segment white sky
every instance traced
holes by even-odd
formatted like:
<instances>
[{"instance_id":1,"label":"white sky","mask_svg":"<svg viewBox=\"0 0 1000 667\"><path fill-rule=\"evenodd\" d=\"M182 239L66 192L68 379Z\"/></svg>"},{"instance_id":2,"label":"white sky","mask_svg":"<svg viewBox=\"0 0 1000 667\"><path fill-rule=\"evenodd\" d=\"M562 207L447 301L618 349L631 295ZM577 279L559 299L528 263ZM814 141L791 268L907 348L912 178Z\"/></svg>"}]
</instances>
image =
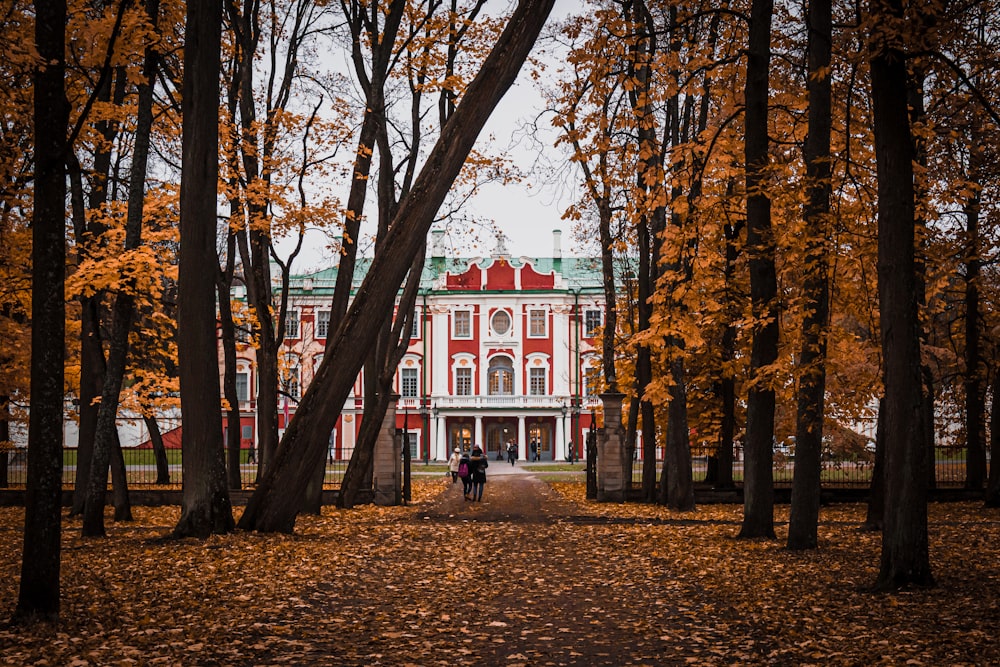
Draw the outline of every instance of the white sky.
<instances>
[{"instance_id":1,"label":"white sky","mask_svg":"<svg viewBox=\"0 0 1000 667\"><path fill-rule=\"evenodd\" d=\"M487 151L487 143L491 144L490 152L504 151L522 173L527 175L523 182L510 185L487 184L462 210L467 214L491 220L506 234L507 249L512 256L551 256L553 249L553 230L562 230L561 248L564 256L587 254L573 237L571 222L560 219L573 194L564 183L558 183L552 165L565 161L553 146L556 135L550 123L550 115L542 114L543 100L530 74L530 65L525 65L514 84L504 97L480 134L477 147ZM293 267L293 274L329 267L334 263L325 249L328 240L319 232L314 230L307 232L304 246ZM557 0L550 23L581 9L584 0ZM495 239L487 234L476 248L462 247L458 250L464 255L487 255L495 246ZM537 138L527 137L524 125L535 122L541 133ZM279 243L279 252L286 257L291 248L289 242Z\"/></svg>"}]
</instances>

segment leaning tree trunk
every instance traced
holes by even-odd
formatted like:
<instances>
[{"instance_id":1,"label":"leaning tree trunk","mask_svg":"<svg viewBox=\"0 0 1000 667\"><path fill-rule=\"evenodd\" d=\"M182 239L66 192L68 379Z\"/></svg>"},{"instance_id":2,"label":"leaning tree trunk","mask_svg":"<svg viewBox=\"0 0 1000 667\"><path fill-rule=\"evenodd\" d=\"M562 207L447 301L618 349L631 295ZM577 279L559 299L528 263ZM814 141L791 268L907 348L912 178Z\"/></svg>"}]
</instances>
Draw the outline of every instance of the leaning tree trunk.
<instances>
[{"instance_id":1,"label":"leaning tree trunk","mask_svg":"<svg viewBox=\"0 0 1000 667\"><path fill-rule=\"evenodd\" d=\"M880 571L874 586L876 590L893 590L910 585L927 586L934 584L929 561L927 513L927 471L929 459L921 418L921 382L914 258L915 238L915 203L912 165L914 152L907 107L907 75L905 55L895 42L878 40L872 44L871 65L873 116L878 182L878 281L884 366L886 449L886 502L883 527ZM899 20L903 13L901 0L874 0L873 9L883 24Z\"/></svg>"},{"instance_id":2,"label":"leaning tree trunk","mask_svg":"<svg viewBox=\"0 0 1000 667\"><path fill-rule=\"evenodd\" d=\"M806 234L804 266L805 277L803 290L805 315L802 327L802 342L799 365L801 369L797 400L795 461L787 547L793 550L817 548L821 482L821 461L825 398L827 335L829 308L828 238L831 184L830 146L831 136L831 75L829 71L832 49L832 0L810 0L808 14L808 63L809 127L805 147L808 200L804 214Z\"/></svg>"},{"instance_id":3,"label":"leaning tree trunk","mask_svg":"<svg viewBox=\"0 0 1000 667\"><path fill-rule=\"evenodd\" d=\"M155 417L151 415L144 415L144 421L150 436L150 440L154 455L157 472L156 484L166 485L170 483L169 472L169 464L161 432Z\"/></svg>"},{"instance_id":4,"label":"leaning tree trunk","mask_svg":"<svg viewBox=\"0 0 1000 667\"><path fill-rule=\"evenodd\" d=\"M187 6L186 42L184 54L182 168L180 208L181 231L179 276L178 349L182 420L182 514L172 533L179 537L191 536L200 537L231 531L234 524L227 484L220 426L221 403L219 393L216 333L215 281L205 276L205 268L218 265L215 249L218 166L218 117L222 8L221 0L204 0Z\"/></svg>"},{"instance_id":5,"label":"leaning tree trunk","mask_svg":"<svg viewBox=\"0 0 1000 667\"><path fill-rule=\"evenodd\" d=\"M443 200L462 167L484 124L515 78L551 10L554 0L524 0L519 3L499 40L465 93L461 103L436 142L410 192L402 201L385 240L385 249L376 256L343 321L333 335L335 339L328 349L286 432L275 461L250 499L240 521L241 529L291 532L302 503L302 482L307 479L326 449L328 436L338 416L329 406L345 402L360 370L368 340L380 325L384 314L393 307L398 288L420 248Z\"/></svg>"},{"instance_id":6,"label":"leaning tree trunk","mask_svg":"<svg viewBox=\"0 0 1000 667\"><path fill-rule=\"evenodd\" d=\"M69 107L65 95L65 30L67 14L65 0L35 0L35 47L39 56L33 76L34 108L34 206L32 214L32 351L30 376L31 410L29 418L27 486L25 496L24 537L18 601L11 621L18 623L40 620L57 621L59 614L63 420L65 341L65 169Z\"/></svg>"},{"instance_id":7,"label":"leaning tree trunk","mask_svg":"<svg viewBox=\"0 0 1000 667\"><path fill-rule=\"evenodd\" d=\"M769 376L770 368L777 358L778 336L777 290L770 200L765 191L768 165L768 119L770 39L772 0L752 0L745 100L745 133L747 248L754 327L750 361L751 388L748 392L744 488L744 517L739 536L745 538L774 537L773 452L775 393Z\"/></svg>"}]
</instances>

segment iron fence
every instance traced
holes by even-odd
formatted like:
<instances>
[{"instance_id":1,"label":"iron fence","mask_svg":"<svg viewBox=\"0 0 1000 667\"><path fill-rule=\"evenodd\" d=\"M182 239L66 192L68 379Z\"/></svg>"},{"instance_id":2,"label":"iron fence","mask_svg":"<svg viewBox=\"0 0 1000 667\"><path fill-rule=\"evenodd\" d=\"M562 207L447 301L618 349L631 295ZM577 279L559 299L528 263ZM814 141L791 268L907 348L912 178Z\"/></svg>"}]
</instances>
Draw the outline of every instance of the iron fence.
<instances>
[{"instance_id":1,"label":"iron fence","mask_svg":"<svg viewBox=\"0 0 1000 667\"><path fill-rule=\"evenodd\" d=\"M824 453L821 463L821 483L823 488L866 488L870 486L874 467L874 453L868 450L848 456L837 456L830 452ZM936 488L960 488L965 485L966 473L966 451L964 447L953 445L935 446L934 460L935 482ZM773 453L773 479L775 488L791 488L794 472L794 450L778 449ZM714 452L696 449L692 454L693 474L695 483L705 483ZM744 460L742 447L736 446L734 450L733 479L737 486L742 485ZM632 469L633 486L641 484L644 461L634 457ZM662 452L657 453L657 478L663 466Z\"/></svg>"},{"instance_id":2,"label":"iron fence","mask_svg":"<svg viewBox=\"0 0 1000 667\"><path fill-rule=\"evenodd\" d=\"M169 481L166 485L157 484L158 472L152 449L122 449L129 486L181 487L181 449L166 450ZM824 488L865 488L870 485L874 466L874 455L867 451L862 454L839 458L829 455L823 457L821 479ZM934 449L935 485L940 488L961 488L966 482L966 450L959 446L941 446ZM26 450L0 451L0 487L22 488L26 485L27 471ZM353 449L346 448L327 456L324 488L339 489ZM791 487L794 470L794 453L780 450L774 453L774 484L776 488ZM77 452L76 448L65 448L63 456L63 485L71 489L76 482ZM258 466L256 462L248 460L249 450L242 450L240 472L242 488L253 488L257 480ZM694 450L692 458L695 483L705 482L712 453ZM744 462L741 447L734 449L734 482L738 485L742 484ZM633 484L641 483L644 461L636 458L633 462ZM662 458L657 459L658 477L662 466Z\"/></svg>"},{"instance_id":3,"label":"iron fence","mask_svg":"<svg viewBox=\"0 0 1000 667\"><path fill-rule=\"evenodd\" d=\"M122 452L125 465L127 482L130 487L180 488L182 481L182 468L181 449L166 449L168 483L158 483L159 473L153 449L123 448ZM0 451L0 488L24 488L27 478L27 459L25 450L21 448L11 451ZM342 448L337 456L329 454L325 463L324 488L335 489L340 488L353 448ZM241 488L251 489L257 482L259 464L250 458L250 450L241 450L240 463ZM64 448L62 478L63 488L73 488L76 482L78 455L77 448Z\"/></svg>"}]
</instances>

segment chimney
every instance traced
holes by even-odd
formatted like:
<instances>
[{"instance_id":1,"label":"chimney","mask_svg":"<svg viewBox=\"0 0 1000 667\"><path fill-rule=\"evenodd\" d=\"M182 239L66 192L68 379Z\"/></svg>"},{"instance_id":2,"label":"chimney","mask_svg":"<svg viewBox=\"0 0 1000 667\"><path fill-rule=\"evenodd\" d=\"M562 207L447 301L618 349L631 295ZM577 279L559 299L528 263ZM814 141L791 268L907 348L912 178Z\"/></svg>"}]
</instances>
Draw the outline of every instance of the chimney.
<instances>
[{"instance_id":1,"label":"chimney","mask_svg":"<svg viewBox=\"0 0 1000 667\"><path fill-rule=\"evenodd\" d=\"M557 229L553 231L553 259L561 259L562 255L561 242L562 231Z\"/></svg>"}]
</instances>

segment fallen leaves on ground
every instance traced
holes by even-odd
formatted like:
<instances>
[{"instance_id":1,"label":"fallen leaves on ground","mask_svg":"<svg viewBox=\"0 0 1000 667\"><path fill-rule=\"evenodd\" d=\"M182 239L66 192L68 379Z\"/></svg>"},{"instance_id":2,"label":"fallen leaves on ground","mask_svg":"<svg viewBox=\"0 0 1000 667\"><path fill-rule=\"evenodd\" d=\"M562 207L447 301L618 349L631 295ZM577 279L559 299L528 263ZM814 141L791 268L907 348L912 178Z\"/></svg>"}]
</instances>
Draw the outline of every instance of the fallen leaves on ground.
<instances>
[{"instance_id":1,"label":"fallen leaves on ground","mask_svg":"<svg viewBox=\"0 0 1000 667\"><path fill-rule=\"evenodd\" d=\"M179 507L134 508L135 523L110 523L107 539L81 539L79 519L67 518L64 524L61 621L59 625L0 629L0 664L99 665L279 665L283 664L400 665L492 664L496 665L987 664L1000 663L1000 641L994 626L1000 615L1000 512L972 503L931 505L931 546L936 588L884 596L865 592L877 573L879 535L856 530L865 512L859 504L822 508L819 551L793 553L783 549L788 507L777 507L779 541L736 540L743 508L730 505L705 506L689 514L654 506L588 503L581 483L542 484L548 514L536 521L515 512L527 492L506 479L488 483L485 503L463 503L459 488L437 481L417 481L413 505L395 508L324 509L322 516L302 516L292 536L240 532L204 540L161 541L179 517ZM17 598L23 508L0 508L0 614L9 618Z\"/></svg>"}]
</instances>

